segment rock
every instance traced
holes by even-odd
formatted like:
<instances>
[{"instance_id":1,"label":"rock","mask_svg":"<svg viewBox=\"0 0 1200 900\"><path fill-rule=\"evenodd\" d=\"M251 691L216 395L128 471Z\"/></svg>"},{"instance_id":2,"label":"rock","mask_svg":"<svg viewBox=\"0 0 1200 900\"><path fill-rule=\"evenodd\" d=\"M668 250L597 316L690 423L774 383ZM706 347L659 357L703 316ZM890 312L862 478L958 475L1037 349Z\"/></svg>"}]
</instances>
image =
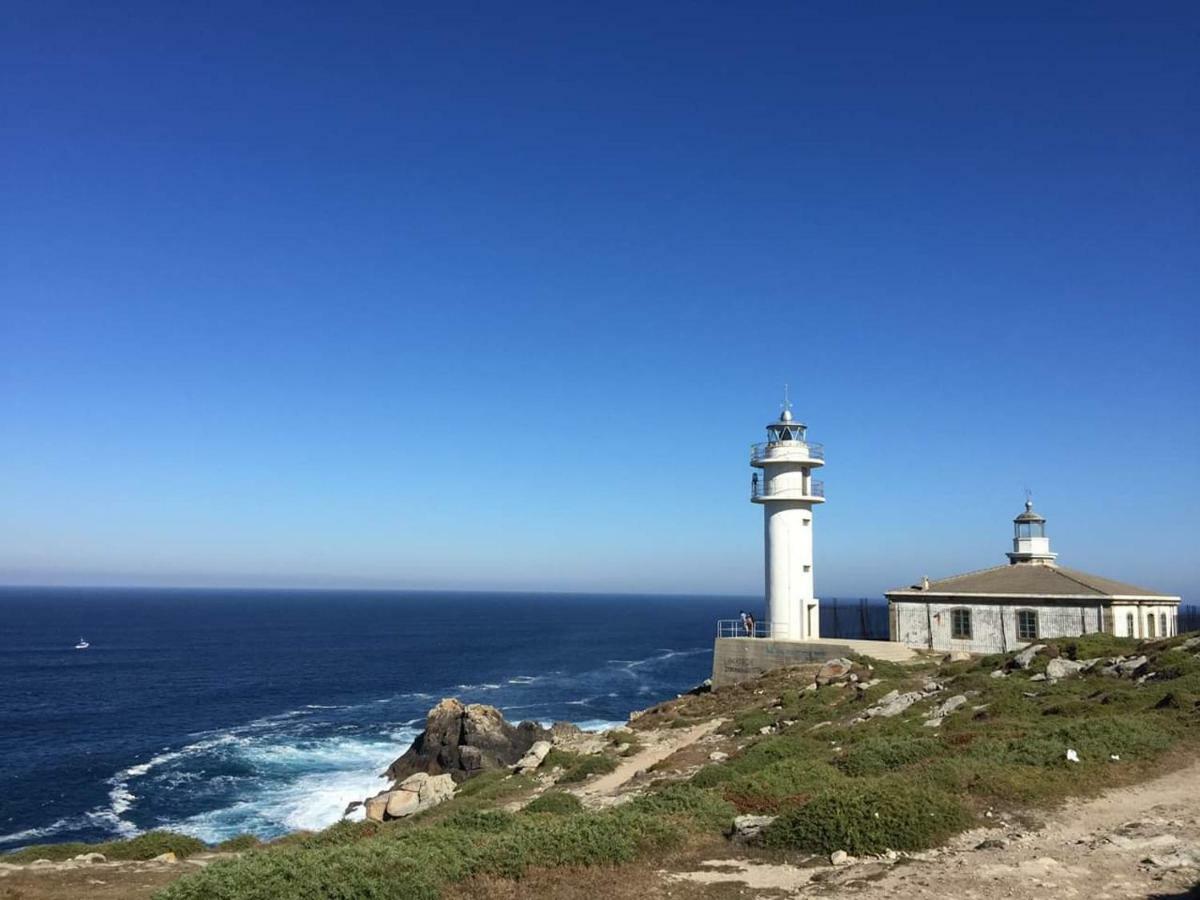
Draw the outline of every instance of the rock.
<instances>
[{"instance_id":1,"label":"rock","mask_svg":"<svg viewBox=\"0 0 1200 900\"><path fill-rule=\"evenodd\" d=\"M425 730L416 738L409 750L389 767L384 776L398 782L414 773L423 772L433 775L450 774L460 780L476 772L513 766L527 753L535 742L551 740L552 732L533 722L524 722L516 726L510 725L496 707L479 704L463 705L458 699L448 698L441 701L428 713Z\"/></svg>"},{"instance_id":2,"label":"rock","mask_svg":"<svg viewBox=\"0 0 1200 900\"><path fill-rule=\"evenodd\" d=\"M916 702L923 699L924 695L919 692L909 692L902 694L895 690L881 698L876 706L866 710L864 714L867 718L874 717L893 717L903 712Z\"/></svg>"},{"instance_id":3,"label":"rock","mask_svg":"<svg viewBox=\"0 0 1200 900\"><path fill-rule=\"evenodd\" d=\"M846 658L834 658L826 661L817 672L814 680L818 687L847 680L854 665L852 661Z\"/></svg>"},{"instance_id":4,"label":"rock","mask_svg":"<svg viewBox=\"0 0 1200 900\"><path fill-rule=\"evenodd\" d=\"M150 861L157 863L172 864L177 862L177 855L173 852L169 851L152 858Z\"/></svg>"},{"instance_id":5,"label":"rock","mask_svg":"<svg viewBox=\"0 0 1200 900\"><path fill-rule=\"evenodd\" d=\"M53 861L45 858L41 858L33 861L30 865L31 867L42 868L55 865Z\"/></svg>"},{"instance_id":6,"label":"rock","mask_svg":"<svg viewBox=\"0 0 1200 900\"><path fill-rule=\"evenodd\" d=\"M1064 658L1060 657L1052 659L1047 663L1047 667L1045 673L1048 678L1054 679L1065 678L1080 672L1083 668L1084 664Z\"/></svg>"},{"instance_id":7,"label":"rock","mask_svg":"<svg viewBox=\"0 0 1200 900\"><path fill-rule=\"evenodd\" d=\"M1046 649L1046 645L1042 644L1033 644L1016 654L1013 658L1012 662L1015 667L1021 669L1027 669L1031 664L1034 657L1041 651Z\"/></svg>"},{"instance_id":8,"label":"rock","mask_svg":"<svg viewBox=\"0 0 1200 900\"><path fill-rule=\"evenodd\" d=\"M1000 669L998 669L991 672L990 675L991 678L1003 678L1007 677L1007 673Z\"/></svg>"},{"instance_id":9,"label":"rock","mask_svg":"<svg viewBox=\"0 0 1200 900\"><path fill-rule=\"evenodd\" d=\"M775 726L762 726L758 731L759 734L764 735L768 735L774 733L776 730Z\"/></svg>"},{"instance_id":10,"label":"rock","mask_svg":"<svg viewBox=\"0 0 1200 900\"><path fill-rule=\"evenodd\" d=\"M1039 682L1046 681L1047 677L1045 673L1037 673L1028 678L1032 682Z\"/></svg>"},{"instance_id":11,"label":"rock","mask_svg":"<svg viewBox=\"0 0 1200 900\"><path fill-rule=\"evenodd\" d=\"M1116 669L1121 676L1128 677L1132 677L1140 673L1141 670L1148 665L1148 660L1146 656L1143 655L1124 659L1116 663Z\"/></svg>"},{"instance_id":12,"label":"rock","mask_svg":"<svg viewBox=\"0 0 1200 900\"><path fill-rule=\"evenodd\" d=\"M1187 651L1200 646L1200 636L1195 637L1191 637L1180 644L1176 649L1183 651Z\"/></svg>"},{"instance_id":13,"label":"rock","mask_svg":"<svg viewBox=\"0 0 1200 900\"><path fill-rule=\"evenodd\" d=\"M1008 845L1008 841L1000 838L989 838L976 845L973 849L978 850L1005 849Z\"/></svg>"},{"instance_id":14,"label":"rock","mask_svg":"<svg viewBox=\"0 0 1200 900\"><path fill-rule=\"evenodd\" d=\"M1080 669L1078 670L1082 673L1085 673L1089 672L1099 664L1104 661L1102 657L1097 657L1079 661Z\"/></svg>"},{"instance_id":15,"label":"rock","mask_svg":"<svg viewBox=\"0 0 1200 900\"><path fill-rule=\"evenodd\" d=\"M934 693L942 690L942 685L936 681L932 680L926 680L923 684L922 689L926 694Z\"/></svg>"},{"instance_id":16,"label":"rock","mask_svg":"<svg viewBox=\"0 0 1200 900\"><path fill-rule=\"evenodd\" d=\"M830 854L830 863L835 866L840 866L849 864L851 859L848 853L843 850L837 850Z\"/></svg>"},{"instance_id":17,"label":"rock","mask_svg":"<svg viewBox=\"0 0 1200 900\"><path fill-rule=\"evenodd\" d=\"M708 755L708 759L713 762L723 762L729 758L729 754L721 751L714 751Z\"/></svg>"},{"instance_id":18,"label":"rock","mask_svg":"<svg viewBox=\"0 0 1200 900\"><path fill-rule=\"evenodd\" d=\"M386 792L367 799L363 802L365 818L369 820L380 822L384 822L384 817L390 796L390 792Z\"/></svg>"},{"instance_id":19,"label":"rock","mask_svg":"<svg viewBox=\"0 0 1200 900\"><path fill-rule=\"evenodd\" d=\"M765 828L775 820L777 816L763 815L742 815L734 818L729 836L731 840L743 842L751 841L757 838Z\"/></svg>"},{"instance_id":20,"label":"rock","mask_svg":"<svg viewBox=\"0 0 1200 900\"><path fill-rule=\"evenodd\" d=\"M1071 762L1077 763L1080 762L1080 759L1077 752L1073 749L1068 748L1066 752L1066 759Z\"/></svg>"},{"instance_id":21,"label":"rock","mask_svg":"<svg viewBox=\"0 0 1200 900\"><path fill-rule=\"evenodd\" d=\"M943 718L950 714L968 702L968 697L964 694L959 694L949 698L929 713L928 716L934 718Z\"/></svg>"},{"instance_id":22,"label":"rock","mask_svg":"<svg viewBox=\"0 0 1200 900\"><path fill-rule=\"evenodd\" d=\"M542 763L552 748L552 742L545 740L540 740L531 745L530 750L516 763L516 771L525 772L537 769Z\"/></svg>"},{"instance_id":23,"label":"rock","mask_svg":"<svg viewBox=\"0 0 1200 900\"><path fill-rule=\"evenodd\" d=\"M417 812L420 808L420 800L418 792L409 790L397 790L387 793L387 802L385 807L386 819L394 819L407 817Z\"/></svg>"},{"instance_id":24,"label":"rock","mask_svg":"<svg viewBox=\"0 0 1200 900\"><path fill-rule=\"evenodd\" d=\"M972 654L965 651L952 651L943 656L943 662L960 662L972 660Z\"/></svg>"},{"instance_id":25,"label":"rock","mask_svg":"<svg viewBox=\"0 0 1200 900\"><path fill-rule=\"evenodd\" d=\"M923 724L926 727L938 727L943 723L944 719L942 717L928 718Z\"/></svg>"},{"instance_id":26,"label":"rock","mask_svg":"<svg viewBox=\"0 0 1200 900\"><path fill-rule=\"evenodd\" d=\"M73 861L85 864L96 864L108 862L105 855L97 852L90 852L88 853L80 854L73 857Z\"/></svg>"}]
</instances>

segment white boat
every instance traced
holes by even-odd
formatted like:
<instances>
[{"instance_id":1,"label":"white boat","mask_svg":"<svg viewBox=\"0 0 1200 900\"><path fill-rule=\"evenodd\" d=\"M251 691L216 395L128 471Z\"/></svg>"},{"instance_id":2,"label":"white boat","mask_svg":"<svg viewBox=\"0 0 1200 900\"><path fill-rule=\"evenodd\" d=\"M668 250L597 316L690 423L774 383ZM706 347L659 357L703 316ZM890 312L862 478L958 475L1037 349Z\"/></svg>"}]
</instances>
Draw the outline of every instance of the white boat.
<instances>
[{"instance_id":1,"label":"white boat","mask_svg":"<svg viewBox=\"0 0 1200 900\"><path fill-rule=\"evenodd\" d=\"M78 642L73 648L77 650L81 650L88 649L90 645L88 641L81 637Z\"/></svg>"}]
</instances>

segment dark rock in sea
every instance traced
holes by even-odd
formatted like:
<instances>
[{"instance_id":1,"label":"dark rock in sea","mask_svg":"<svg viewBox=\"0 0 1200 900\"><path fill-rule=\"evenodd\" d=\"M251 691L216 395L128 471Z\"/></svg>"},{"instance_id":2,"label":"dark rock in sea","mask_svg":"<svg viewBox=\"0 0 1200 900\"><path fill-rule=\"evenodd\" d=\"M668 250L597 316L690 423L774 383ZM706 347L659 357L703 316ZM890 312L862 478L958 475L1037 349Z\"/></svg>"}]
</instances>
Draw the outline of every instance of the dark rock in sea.
<instances>
[{"instance_id":1,"label":"dark rock in sea","mask_svg":"<svg viewBox=\"0 0 1200 900\"><path fill-rule=\"evenodd\" d=\"M449 774L458 782L478 772L514 766L525 755L536 741L551 739L550 731L533 722L523 722L515 726L507 722L500 711L493 707L480 704L463 705L458 699L448 698L441 701L428 713L425 730L416 738L408 751L391 765L384 774L396 783L411 775L422 772L432 775Z\"/></svg>"}]
</instances>

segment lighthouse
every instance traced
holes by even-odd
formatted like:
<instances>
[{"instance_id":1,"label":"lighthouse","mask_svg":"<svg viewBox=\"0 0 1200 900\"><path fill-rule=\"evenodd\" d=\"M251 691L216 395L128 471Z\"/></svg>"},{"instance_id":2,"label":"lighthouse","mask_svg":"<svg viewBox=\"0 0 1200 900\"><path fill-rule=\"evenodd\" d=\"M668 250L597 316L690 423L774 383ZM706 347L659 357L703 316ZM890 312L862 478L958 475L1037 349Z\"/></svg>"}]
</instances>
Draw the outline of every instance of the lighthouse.
<instances>
[{"instance_id":1,"label":"lighthouse","mask_svg":"<svg viewBox=\"0 0 1200 900\"><path fill-rule=\"evenodd\" d=\"M764 528L766 619L770 629L768 636L779 639L802 640L819 638L819 605L813 591L813 509L825 500L823 482L812 478L813 470L824 465L824 447L808 440L806 425L794 420L786 395L779 420L767 425L767 441L752 446L750 462L755 471L752 478L751 501L764 507Z\"/></svg>"}]
</instances>

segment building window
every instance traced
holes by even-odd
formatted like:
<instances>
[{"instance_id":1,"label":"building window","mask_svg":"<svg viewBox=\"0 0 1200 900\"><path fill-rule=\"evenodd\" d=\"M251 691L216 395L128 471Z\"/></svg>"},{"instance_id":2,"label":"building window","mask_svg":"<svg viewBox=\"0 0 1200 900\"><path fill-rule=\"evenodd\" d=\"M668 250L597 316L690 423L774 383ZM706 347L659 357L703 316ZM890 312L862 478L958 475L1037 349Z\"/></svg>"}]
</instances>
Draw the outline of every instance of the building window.
<instances>
[{"instance_id":1,"label":"building window","mask_svg":"<svg viewBox=\"0 0 1200 900\"><path fill-rule=\"evenodd\" d=\"M1017 632L1018 640L1023 641L1032 641L1038 639L1037 612L1032 610L1019 610L1017 613Z\"/></svg>"},{"instance_id":2,"label":"building window","mask_svg":"<svg viewBox=\"0 0 1200 900\"><path fill-rule=\"evenodd\" d=\"M972 638L971 627L971 610L963 608L951 609L951 639L969 640Z\"/></svg>"},{"instance_id":3,"label":"building window","mask_svg":"<svg viewBox=\"0 0 1200 900\"><path fill-rule=\"evenodd\" d=\"M1151 638L1155 637L1155 618L1153 613L1147 614L1147 637Z\"/></svg>"},{"instance_id":4,"label":"building window","mask_svg":"<svg viewBox=\"0 0 1200 900\"><path fill-rule=\"evenodd\" d=\"M811 565L803 565L803 571L807 573L811 571Z\"/></svg>"},{"instance_id":5,"label":"building window","mask_svg":"<svg viewBox=\"0 0 1200 900\"><path fill-rule=\"evenodd\" d=\"M1160 635L1164 637L1168 636L1168 622L1166 613L1160 613Z\"/></svg>"},{"instance_id":6,"label":"building window","mask_svg":"<svg viewBox=\"0 0 1200 900\"><path fill-rule=\"evenodd\" d=\"M1126 623L1127 635L1125 636L1131 637L1135 637L1135 618L1133 613L1128 613L1126 617Z\"/></svg>"}]
</instances>

